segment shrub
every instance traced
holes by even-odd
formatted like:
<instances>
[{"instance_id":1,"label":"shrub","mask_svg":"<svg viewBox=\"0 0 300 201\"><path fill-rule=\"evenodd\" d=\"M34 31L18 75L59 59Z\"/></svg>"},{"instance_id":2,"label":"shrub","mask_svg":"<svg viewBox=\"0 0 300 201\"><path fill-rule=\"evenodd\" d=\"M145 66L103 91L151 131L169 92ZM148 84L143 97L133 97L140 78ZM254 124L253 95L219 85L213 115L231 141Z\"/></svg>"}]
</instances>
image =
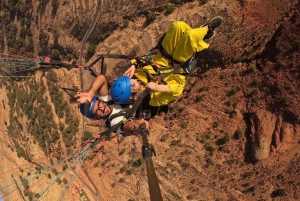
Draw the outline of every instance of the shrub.
<instances>
[{"instance_id":1,"label":"shrub","mask_svg":"<svg viewBox=\"0 0 300 201\"><path fill-rule=\"evenodd\" d=\"M64 177L63 182L65 185L68 183L68 180L65 178Z\"/></svg>"},{"instance_id":2,"label":"shrub","mask_svg":"<svg viewBox=\"0 0 300 201\"><path fill-rule=\"evenodd\" d=\"M140 46L138 45L134 45L131 50L130 55L134 56L137 55L140 50Z\"/></svg>"},{"instance_id":3,"label":"shrub","mask_svg":"<svg viewBox=\"0 0 300 201\"><path fill-rule=\"evenodd\" d=\"M173 13L176 8L174 5L168 5L166 9L166 14L168 15L172 13Z\"/></svg>"},{"instance_id":4,"label":"shrub","mask_svg":"<svg viewBox=\"0 0 300 201\"><path fill-rule=\"evenodd\" d=\"M253 186L252 189L252 191L254 194L257 193L258 189L258 186Z\"/></svg>"},{"instance_id":5,"label":"shrub","mask_svg":"<svg viewBox=\"0 0 300 201\"><path fill-rule=\"evenodd\" d=\"M82 141L85 141L91 138L92 138L92 133L88 131L84 131L83 138L82 136Z\"/></svg>"},{"instance_id":6,"label":"shrub","mask_svg":"<svg viewBox=\"0 0 300 201\"><path fill-rule=\"evenodd\" d=\"M225 144L230 141L230 137L227 133L227 135L225 135L222 139L223 144Z\"/></svg>"},{"instance_id":7,"label":"shrub","mask_svg":"<svg viewBox=\"0 0 300 201\"><path fill-rule=\"evenodd\" d=\"M251 64L249 68L251 72L255 72L256 70L256 66L257 65L253 64L252 65Z\"/></svg>"},{"instance_id":8,"label":"shrub","mask_svg":"<svg viewBox=\"0 0 300 201\"><path fill-rule=\"evenodd\" d=\"M94 168L99 167L100 161L98 161L94 164Z\"/></svg>"},{"instance_id":9,"label":"shrub","mask_svg":"<svg viewBox=\"0 0 300 201\"><path fill-rule=\"evenodd\" d=\"M60 58L60 54L59 50L56 49L52 49L51 52L51 58L58 59Z\"/></svg>"},{"instance_id":10,"label":"shrub","mask_svg":"<svg viewBox=\"0 0 300 201\"><path fill-rule=\"evenodd\" d=\"M285 196L286 194L285 190L283 189L278 189L276 192L278 196Z\"/></svg>"},{"instance_id":11,"label":"shrub","mask_svg":"<svg viewBox=\"0 0 300 201\"><path fill-rule=\"evenodd\" d=\"M120 170L121 173L125 172L127 168L126 167L122 167Z\"/></svg>"},{"instance_id":12,"label":"shrub","mask_svg":"<svg viewBox=\"0 0 300 201\"><path fill-rule=\"evenodd\" d=\"M207 0L201 0L201 5L203 5L207 3L209 1Z\"/></svg>"},{"instance_id":13,"label":"shrub","mask_svg":"<svg viewBox=\"0 0 300 201\"><path fill-rule=\"evenodd\" d=\"M204 145L204 149L207 151L212 152L216 151L216 147L210 144L211 143L207 143L205 144Z\"/></svg>"},{"instance_id":14,"label":"shrub","mask_svg":"<svg viewBox=\"0 0 300 201\"><path fill-rule=\"evenodd\" d=\"M119 155L123 155L125 152L125 148L121 148L123 149L119 152Z\"/></svg>"},{"instance_id":15,"label":"shrub","mask_svg":"<svg viewBox=\"0 0 300 201\"><path fill-rule=\"evenodd\" d=\"M247 4L247 0L239 0L239 3L242 5L240 6L245 6Z\"/></svg>"},{"instance_id":16,"label":"shrub","mask_svg":"<svg viewBox=\"0 0 300 201\"><path fill-rule=\"evenodd\" d=\"M197 95L195 101L198 102L202 101L204 97L203 95Z\"/></svg>"},{"instance_id":17,"label":"shrub","mask_svg":"<svg viewBox=\"0 0 300 201\"><path fill-rule=\"evenodd\" d=\"M236 87L233 87L231 91L232 93L233 94L234 94L241 90L239 86L234 86Z\"/></svg>"},{"instance_id":18,"label":"shrub","mask_svg":"<svg viewBox=\"0 0 300 201\"><path fill-rule=\"evenodd\" d=\"M182 111L186 110L187 107L185 106L181 107L178 109L178 111L179 113L184 112Z\"/></svg>"},{"instance_id":19,"label":"shrub","mask_svg":"<svg viewBox=\"0 0 300 201\"><path fill-rule=\"evenodd\" d=\"M136 171L137 170L133 167L134 168L131 168L125 172L129 175L134 174Z\"/></svg>"},{"instance_id":20,"label":"shrub","mask_svg":"<svg viewBox=\"0 0 300 201\"><path fill-rule=\"evenodd\" d=\"M289 104L290 100L290 98L286 95L282 97L282 102L285 104Z\"/></svg>"},{"instance_id":21,"label":"shrub","mask_svg":"<svg viewBox=\"0 0 300 201\"><path fill-rule=\"evenodd\" d=\"M125 178L120 178L119 181L120 182L122 183L125 182Z\"/></svg>"},{"instance_id":22,"label":"shrub","mask_svg":"<svg viewBox=\"0 0 300 201\"><path fill-rule=\"evenodd\" d=\"M123 27L126 28L127 28L130 22L130 20L128 19L123 19Z\"/></svg>"},{"instance_id":23,"label":"shrub","mask_svg":"<svg viewBox=\"0 0 300 201\"><path fill-rule=\"evenodd\" d=\"M89 56L89 57L93 55L94 55L94 54L96 50L96 45L92 44L89 44L88 48L87 49L87 56Z\"/></svg>"},{"instance_id":24,"label":"shrub","mask_svg":"<svg viewBox=\"0 0 300 201\"><path fill-rule=\"evenodd\" d=\"M202 86L198 91L198 92L207 91L208 90L208 86Z\"/></svg>"},{"instance_id":25,"label":"shrub","mask_svg":"<svg viewBox=\"0 0 300 201\"><path fill-rule=\"evenodd\" d=\"M146 21L148 24L152 23L156 18L156 14L154 13L149 13L148 15L147 13Z\"/></svg>"},{"instance_id":26,"label":"shrub","mask_svg":"<svg viewBox=\"0 0 300 201\"><path fill-rule=\"evenodd\" d=\"M244 131L239 129L239 131L238 129L235 133L237 139L243 138L244 136Z\"/></svg>"},{"instance_id":27,"label":"shrub","mask_svg":"<svg viewBox=\"0 0 300 201\"><path fill-rule=\"evenodd\" d=\"M144 165L144 159L142 158L137 159L134 163L135 167L136 165L137 167L142 165L143 163Z\"/></svg>"},{"instance_id":28,"label":"shrub","mask_svg":"<svg viewBox=\"0 0 300 201\"><path fill-rule=\"evenodd\" d=\"M222 145L220 149L220 150L224 152L228 152L228 147L225 143L225 145Z\"/></svg>"},{"instance_id":29,"label":"shrub","mask_svg":"<svg viewBox=\"0 0 300 201\"><path fill-rule=\"evenodd\" d=\"M133 158L132 160L131 158L127 163L129 164L127 165L132 165L134 162Z\"/></svg>"}]
</instances>

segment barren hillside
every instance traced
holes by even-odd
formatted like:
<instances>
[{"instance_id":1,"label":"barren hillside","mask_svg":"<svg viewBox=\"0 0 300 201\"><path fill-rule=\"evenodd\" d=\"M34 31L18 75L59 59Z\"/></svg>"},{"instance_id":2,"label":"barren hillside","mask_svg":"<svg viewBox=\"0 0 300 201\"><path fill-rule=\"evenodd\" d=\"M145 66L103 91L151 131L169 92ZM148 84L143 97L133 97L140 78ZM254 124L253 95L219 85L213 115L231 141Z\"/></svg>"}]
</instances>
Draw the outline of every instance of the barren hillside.
<instances>
[{"instance_id":1,"label":"barren hillside","mask_svg":"<svg viewBox=\"0 0 300 201\"><path fill-rule=\"evenodd\" d=\"M184 20L193 27L200 26L216 15L224 17L224 23L217 30L217 34L210 42L209 51L203 52L198 62L198 67L189 78L184 94L171 104L169 113L151 120L151 129L149 140L156 150L157 155L153 160L164 200L299 200L300 134L300 64L300 10L299 0L254 1L250 0L220 1L215 0L201 1L88 1L77 0L71 1L27 1L4 1L1 8L2 26L0 33L0 42L7 46L45 56L53 56L53 49L60 50L59 58L66 62L72 62L78 64L89 64L100 54L108 53L127 54L134 52L142 54L153 47L160 35L166 31L174 20ZM17 150L26 150L25 156L37 163L27 168L19 168L1 178L0 192L5 201L19 199L23 190L23 200L29 200L38 195L52 180L56 183L41 196L40 200L58 200L65 194L63 200L105 200L127 201L150 200L148 190L146 170L142 160L141 148L142 144L140 137L125 137L118 136L105 143L104 153L90 152L83 164L78 168L69 169L59 182L53 179L59 174L52 171L50 177L45 167L49 168L70 155L64 136L64 128L73 125L66 112L61 118L51 97L51 84L47 83L49 73L35 90L40 91L44 84L47 92L42 96L52 108L54 122L50 122L52 134L56 127L60 138L43 151L33 142L38 137L28 131L28 139L15 142L8 130L22 133L20 126L25 130L33 125L29 120L34 113L25 114L17 100L15 104L8 103L13 93L6 94L8 89L20 87L26 91L26 82L31 85L32 81L19 79L15 84L3 78L1 93L3 97L1 108L1 142L10 149L0 149L4 165L0 167L0 176L10 169L26 163ZM60 69L55 71L57 75L57 84L69 87L80 84L78 70L69 71ZM64 95L63 99L70 102L70 114L80 120L78 131L67 133L76 144L80 144L82 133L82 118L77 110L77 105ZM106 58L107 77L111 79L120 75L128 66L114 68L118 61ZM101 123L87 120L87 130L94 134L104 129ZM89 72L83 71L83 89L87 90L93 79ZM24 14L16 5L15 10L9 10L12 3L30 6ZM25 27L22 21L22 16L28 16L32 25ZM48 178L37 187L31 188L43 175ZM22 39L22 26L27 34L23 44L15 42ZM167 14L167 5L174 5L177 9ZM91 44L95 45L95 54L89 54L89 48ZM17 188L11 175L17 180L19 176L22 180ZM48 156L53 152L61 149L64 153ZM45 108L38 100L32 105ZM96 63L93 68L98 73L100 64ZM15 38L9 34L15 29L17 34ZM24 145L23 149L11 146L17 144ZM32 196L25 193L26 188L31 190ZM149 13L157 16L150 20ZM56 167L64 171L65 165ZM71 148L74 153L81 148ZM4 188L12 182L12 188ZM39 158L48 155L45 161ZM30 180L27 187L24 179ZM48 146L49 140L43 139ZM27 35L30 28L32 35ZM38 72L35 77L42 76ZM40 119L34 122L42 123ZM30 174L36 178L30 179ZM32 40L33 47L29 46Z\"/></svg>"}]
</instances>

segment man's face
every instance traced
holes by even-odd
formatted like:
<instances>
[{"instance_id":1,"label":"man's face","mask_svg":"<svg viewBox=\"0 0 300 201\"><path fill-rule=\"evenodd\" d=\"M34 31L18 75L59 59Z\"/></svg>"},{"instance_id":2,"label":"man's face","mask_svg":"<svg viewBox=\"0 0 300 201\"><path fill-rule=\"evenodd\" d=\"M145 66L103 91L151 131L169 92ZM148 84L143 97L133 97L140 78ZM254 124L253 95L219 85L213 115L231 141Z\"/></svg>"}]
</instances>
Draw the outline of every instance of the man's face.
<instances>
[{"instance_id":1,"label":"man's face","mask_svg":"<svg viewBox=\"0 0 300 201\"><path fill-rule=\"evenodd\" d=\"M136 79L130 79L131 85L132 86L131 89L132 92L136 92L140 91L141 87L141 86L140 82Z\"/></svg>"},{"instance_id":2,"label":"man's face","mask_svg":"<svg viewBox=\"0 0 300 201\"><path fill-rule=\"evenodd\" d=\"M96 100L94 106L92 115L92 119L97 119L95 120L106 118L110 115L112 109L108 104L101 100Z\"/></svg>"}]
</instances>

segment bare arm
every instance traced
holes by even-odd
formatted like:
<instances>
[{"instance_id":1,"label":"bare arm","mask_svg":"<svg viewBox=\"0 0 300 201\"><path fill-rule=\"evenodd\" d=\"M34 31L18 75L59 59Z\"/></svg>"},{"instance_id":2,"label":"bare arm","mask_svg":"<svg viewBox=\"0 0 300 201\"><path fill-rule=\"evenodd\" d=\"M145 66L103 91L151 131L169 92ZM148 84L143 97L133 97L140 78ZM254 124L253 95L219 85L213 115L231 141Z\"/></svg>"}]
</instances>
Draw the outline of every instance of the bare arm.
<instances>
[{"instance_id":1,"label":"bare arm","mask_svg":"<svg viewBox=\"0 0 300 201\"><path fill-rule=\"evenodd\" d=\"M151 89L152 91L159 92L171 92L171 90L169 86L167 85L157 85L159 84L152 82L150 82L145 86Z\"/></svg>"},{"instance_id":2,"label":"bare arm","mask_svg":"<svg viewBox=\"0 0 300 201\"><path fill-rule=\"evenodd\" d=\"M88 93L77 93L75 96L76 99L77 97L77 102L80 103L84 103L91 102L92 99L94 95L98 92L100 96L107 96L108 94L108 89L107 82L106 78L103 75L99 75L94 81Z\"/></svg>"},{"instance_id":3,"label":"bare arm","mask_svg":"<svg viewBox=\"0 0 300 201\"><path fill-rule=\"evenodd\" d=\"M98 92L100 96L104 96L108 95L108 90L107 81L106 79L103 75L99 75L94 81L88 93L93 97L96 93L97 92Z\"/></svg>"}]
</instances>

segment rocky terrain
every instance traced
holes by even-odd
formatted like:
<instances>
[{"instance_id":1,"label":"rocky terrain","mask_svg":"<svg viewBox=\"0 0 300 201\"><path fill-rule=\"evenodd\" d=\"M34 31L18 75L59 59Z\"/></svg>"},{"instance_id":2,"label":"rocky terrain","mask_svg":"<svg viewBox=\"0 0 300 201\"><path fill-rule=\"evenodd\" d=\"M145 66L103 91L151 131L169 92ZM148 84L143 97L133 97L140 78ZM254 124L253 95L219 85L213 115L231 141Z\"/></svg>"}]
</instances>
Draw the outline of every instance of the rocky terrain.
<instances>
[{"instance_id":1,"label":"rocky terrain","mask_svg":"<svg viewBox=\"0 0 300 201\"><path fill-rule=\"evenodd\" d=\"M25 0L20 2L32 5L29 13L32 23L30 27L34 46L32 54L50 56L53 48L59 50L61 59L65 62L80 64L89 64L100 54L108 53L115 54L142 54L153 47L160 35L166 31L174 20L184 20L193 27L200 26L216 15L224 17L224 23L217 30L217 35L208 43L212 44L207 52L202 52L194 73L188 77L188 82L183 95L171 104L169 113L152 119L149 140L156 150L157 155L153 160L164 200L299 200L300 172L300 107L299 103L300 95L300 35L299 0L254 1L250 0L220 1L215 0L187 1L170 0L139 1L59 1L56 7L55 1L35 1ZM148 190L146 170L142 160L141 149L142 143L140 137L122 137L118 135L105 144L103 153L89 153L88 158L77 171L77 176L73 177L75 171L69 170L65 175L70 184L56 182L39 200L59 200L67 188L64 200L136 200L150 200ZM9 123L9 111L5 108L9 103L5 88L7 84L2 80L1 121L1 157L4 165L0 166L0 193L6 201L19 199L20 192L15 185L9 189L2 189L18 177L26 178L29 172L34 173L36 164L27 169L18 168L4 177L1 176L8 170L26 163L14 150L12 140L6 128ZM58 77L57 84L69 87L80 84L78 78L74 79L69 75L78 76L79 69L69 71L60 69L55 71ZM112 79L120 75L129 66L112 59L106 59L107 77ZM45 160L40 159L44 154L37 145L30 143L32 160L44 167L49 165L49 159ZM80 117L79 131L75 135L79 145L82 135L83 120L76 108L76 104L71 102L72 107L70 111L72 115ZM0 43L11 47L9 30L3 25L0 34ZM93 122L88 120L86 129L95 135L104 128L100 122ZM93 78L88 72L83 71L82 82L84 90L88 90ZM30 190L38 195L56 176L52 173L52 178L40 183L39 188L34 187ZM10 11L10 20L20 27L20 12ZM1 16L7 15L5 8L11 1L3 1L1 9ZM48 34L48 41L41 43L40 34L41 30ZM95 54L89 56L88 47L91 43L95 45ZM74 57L66 62L66 56L71 48ZM173 5L177 8L169 14L167 5ZM149 16L154 12L157 17L152 21ZM98 73L100 64L92 66ZM26 36L25 46L31 38ZM38 178L28 186L34 186ZM55 118L59 121L58 115L54 114ZM38 176L43 177L40 171ZM26 195L23 200L29 199Z\"/></svg>"}]
</instances>

